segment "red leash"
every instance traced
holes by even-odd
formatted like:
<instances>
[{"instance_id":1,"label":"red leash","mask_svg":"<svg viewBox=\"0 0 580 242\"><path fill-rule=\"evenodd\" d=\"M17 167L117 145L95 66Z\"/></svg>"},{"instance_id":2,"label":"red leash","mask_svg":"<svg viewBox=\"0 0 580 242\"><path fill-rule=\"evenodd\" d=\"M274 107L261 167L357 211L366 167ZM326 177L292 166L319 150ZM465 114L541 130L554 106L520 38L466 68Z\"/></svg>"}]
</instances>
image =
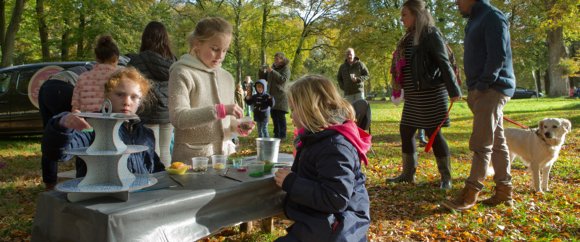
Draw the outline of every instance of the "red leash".
<instances>
[{"instance_id":1,"label":"red leash","mask_svg":"<svg viewBox=\"0 0 580 242\"><path fill-rule=\"evenodd\" d=\"M513 120L508 118L505 116L503 116L503 119L509 122L518 126L523 129L528 129L530 128L526 126Z\"/></svg>"},{"instance_id":2,"label":"red leash","mask_svg":"<svg viewBox=\"0 0 580 242\"><path fill-rule=\"evenodd\" d=\"M425 152L429 152L431 149L436 136L440 130L442 126L448 118L452 107L454 102L452 100L451 102L445 117L435 130L431 135L427 144L425 147Z\"/></svg>"}]
</instances>

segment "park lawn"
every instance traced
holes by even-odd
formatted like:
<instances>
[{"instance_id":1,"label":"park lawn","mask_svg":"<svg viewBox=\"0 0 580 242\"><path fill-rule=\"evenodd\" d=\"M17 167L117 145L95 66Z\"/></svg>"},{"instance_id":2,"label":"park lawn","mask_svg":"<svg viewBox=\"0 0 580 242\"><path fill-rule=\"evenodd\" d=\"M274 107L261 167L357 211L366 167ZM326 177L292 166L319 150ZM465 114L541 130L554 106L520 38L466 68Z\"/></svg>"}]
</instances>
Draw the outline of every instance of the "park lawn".
<instances>
[{"instance_id":1,"label":"park lawn","mask_svg":"<svg viewBox=\"0 0 580 242\"><path fill-rule=\"evenodd\" d=\"M580 175L576 165L580 158L579 134L580 114L580 103L579 99L555 98L510 100L504 110L506 116L527 126L536 127L539 120L546 117L568 118L573 124L573 130L568 136L559 158L551 171L550 192L538 195L530 189L530 177L521 161L516 160L512 167L515 207L499 206L491 209L478 204L474 209L461 213L452 213L440 208L439 203L462 188L464 180L469 173L471 153L468 149L468 141L471 130L471 114L465 102L456 103L451 112L452 126L441 130L448 141L452 154L452 175L454 179L453 191L446 192L438 189L439 176L433 155L421 151L419 155L419 166L417 170L417 184L385 184L385 178L398 175L400 171L400 143L397 129L403 106L395 106L384 101L372 103L372 116L371 132L373 136L373 149L376 154L370 154L369 164L364 170L368 178L367 185L371 201L371 226L368 236L371 241L433 240L472 241L494 240L501 241L525 240L554 241L577 241L580 236ZM37 194L43 191L40 168L40 136L0 138L0 241L29 241ZM258 230L249 234L239 233L237 227L228 228L204 241L270 241L285 233L284 228L290 225L289 221L276 219L276 227L272 233L265 233ZM240 155L255 155L255 131L250 138L241 138ZM488 177L481 197L491 197L493 181ZM282 145L281 151L292 153L291 139L287 139ZM289 122L289 138L293 128ZM70 166L62 166L63 171L71 168ZM506 123L506 127L518 127Z\"/></svg>"}]
</instances>

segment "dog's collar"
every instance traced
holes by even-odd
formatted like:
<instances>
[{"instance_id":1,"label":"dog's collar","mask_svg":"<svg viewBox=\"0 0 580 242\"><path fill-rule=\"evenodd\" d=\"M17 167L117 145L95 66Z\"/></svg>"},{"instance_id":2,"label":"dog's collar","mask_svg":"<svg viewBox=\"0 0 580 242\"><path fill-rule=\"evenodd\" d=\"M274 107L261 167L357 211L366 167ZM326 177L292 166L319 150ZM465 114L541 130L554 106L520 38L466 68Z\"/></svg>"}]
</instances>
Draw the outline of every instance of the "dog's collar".
<instances>
[{"instance_id":1,"label":"dog's collar","mask_svg":"<svg viewBox=\"0 0 580 242\"><path fill-rule=\"evenodd\" d=\"M535 133L537 136L547 144L548 144L548 143L544 136L542 134L541 136L540 129L537 129Z\"/></svg>"}]
</instances>

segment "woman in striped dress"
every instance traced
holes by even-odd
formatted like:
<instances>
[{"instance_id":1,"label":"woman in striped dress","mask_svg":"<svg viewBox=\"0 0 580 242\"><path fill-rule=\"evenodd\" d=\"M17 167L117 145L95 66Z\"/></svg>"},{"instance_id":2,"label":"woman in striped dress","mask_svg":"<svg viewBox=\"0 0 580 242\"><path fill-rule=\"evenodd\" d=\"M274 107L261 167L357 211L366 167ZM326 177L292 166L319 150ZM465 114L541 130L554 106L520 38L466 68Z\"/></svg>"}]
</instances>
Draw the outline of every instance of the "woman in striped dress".
<instances>
[{"instance_id":1,"label":"woman in striped dress","mask_svg":"<svg viewBox=\"0 0 580 242\"><path fill-rule=\"evenodd\" d=\"M445 42L439 31L434 25L432 17L425 7L424 0L407 0L403 5L401 13L401 19L406 29L406 34L399 42L393 57L393 66L391 70L393 77L393 92L395 97L403 92L405 101L400 126L402 145L403 173L397 177L387 179L387 182L414 182L417 163L417 154L414 135L418 129L424 129L429 137L434 133L437 127L446 117L449 96L453 102L461 98L461 92L449 60ZM441 178L440 189L451 189L450 160L449 148L446 141L440 132L434 137L433 148ZM444 126L449 126L449 120L445 120Z\"/></svg>"}]
</instances>

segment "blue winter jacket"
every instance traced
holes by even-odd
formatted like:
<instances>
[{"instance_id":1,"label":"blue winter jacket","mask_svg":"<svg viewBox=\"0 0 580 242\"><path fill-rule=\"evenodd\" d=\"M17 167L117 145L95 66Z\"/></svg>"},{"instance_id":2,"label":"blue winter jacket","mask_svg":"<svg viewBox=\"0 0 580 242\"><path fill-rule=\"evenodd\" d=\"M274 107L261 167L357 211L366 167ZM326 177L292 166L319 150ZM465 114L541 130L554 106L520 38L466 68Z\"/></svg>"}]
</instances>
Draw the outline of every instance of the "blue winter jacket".
<instances>
[{"instance_id":1,"label":"blue winter jacket","mask_svg":"<svg viewBox=\"0 0 580 242\"><path fill-rule=\"evenodd\" d=\"M144 126L142 122L134 122L128 125L121 125L119 133L121 140L128 145L143 145L151 148L145 151L131 154L128 158L127 165L130 172L137 174L145 174L163 171L164 167L155 151L155 139L152 130ZM54 161L61 160L67 160L73 157L70 155L64 154L63 150L78 148L89 147L95 137L94 132L81 132L71 129L60 127L59 120L69 112L63 112L49 120L42 139L42 151L49 159ZM77 159L76 165L77 177L83 177L86 173L86 166L81 159Z\"/></svg>"},{"instance_id":2,"label":"blue winter jacket","mask_svg":"<svg viewBox=\"0 0 580 242\"><path fill-rule=\"evenodd\" d=\"M515 78L513 69L512 58L511 44L508 20L502 12L489 4L489 0L482 0L475 3L472 7L468 22L465 29L464 48L464 65L468 89L484 91L491 87L507 96L513 96L515 89Z\"/></svg>"},{"instance_id":3,"label":"blue winter jacket","mask_svg":"<svg viewBox=\"0 0 580 242\"><path fill-rule=\"evenodd\" d=\"M370 221L369 198L365 185L366 177L361 171L361 163L356 149L346 138L334 130L324 130L320 132L314 133L308 132L300 136L302 144L298 149L291 173L285 178L282 189L287 192L284 205L284 210L287 217L296 222L288 229L288 235L276 241L347 241L351 242L366 241Z\"/></svg>"},{"instance_id":4,"label":"blue winter jacket","mask_svg":"<svg viewBox=\"0 0 580 242\"><path fill-rule=\"evenodd\" d=\"M266 93L267 88L267 84L265 80L261 79L254 84L254 86L261 84L263 87L263 93L256 93L250 97L246 97L245 102L253 107L254 121L258 122L262 122L267 121L270 115L270 111L271 107L275 105L275 101L273 97Z\"/></svg>"}]
</instances>

